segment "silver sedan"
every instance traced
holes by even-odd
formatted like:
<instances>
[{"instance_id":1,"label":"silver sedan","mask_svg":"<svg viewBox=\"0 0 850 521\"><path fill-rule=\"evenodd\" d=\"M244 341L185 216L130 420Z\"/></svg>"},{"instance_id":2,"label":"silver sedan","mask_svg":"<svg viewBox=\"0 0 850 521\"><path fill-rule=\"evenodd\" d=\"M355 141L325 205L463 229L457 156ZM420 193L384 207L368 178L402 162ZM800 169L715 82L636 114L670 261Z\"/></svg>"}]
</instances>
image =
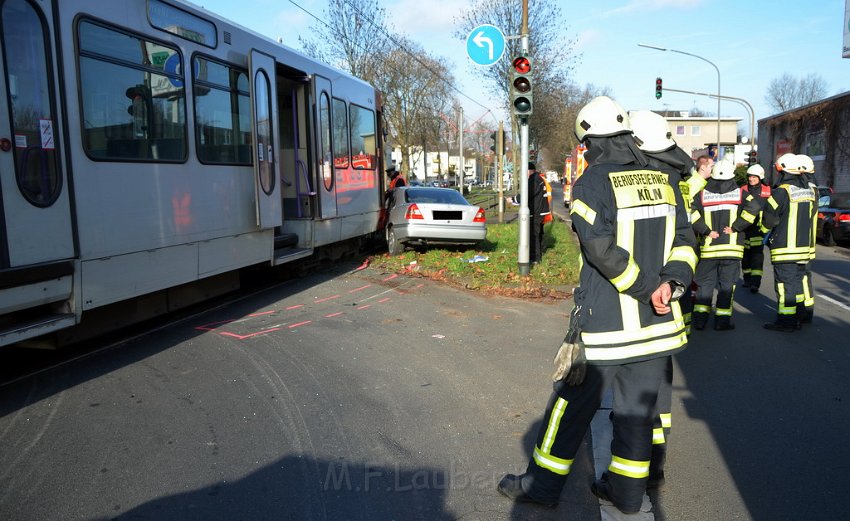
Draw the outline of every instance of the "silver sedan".
<instances>
[{"instance_id":1,"label":"silver sedan","mask_svg":"<svg viewBox=\"0 0 850 521\"><path fill-rule=\"evenodd\" d=\"M463 244L476 244L486 239L486 221L484 209L471 205L458 191L447 188L423 187L399 187L392 191L386 235L389 255L400 255L407 246L424 246L438 244L458 245Z\"/></svg>"}]
</instances>

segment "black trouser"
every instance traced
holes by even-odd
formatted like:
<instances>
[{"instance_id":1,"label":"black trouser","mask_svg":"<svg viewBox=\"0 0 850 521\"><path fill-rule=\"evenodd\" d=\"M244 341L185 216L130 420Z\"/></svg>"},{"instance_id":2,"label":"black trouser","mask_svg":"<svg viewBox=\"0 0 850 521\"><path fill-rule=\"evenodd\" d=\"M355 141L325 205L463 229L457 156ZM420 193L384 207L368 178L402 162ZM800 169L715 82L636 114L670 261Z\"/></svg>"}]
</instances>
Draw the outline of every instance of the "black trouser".
<instances>
[{"instance_id":1,"label":"black trouser","mask_svg":"<svg viewBox=\"0 0 850 521\"><path fill-rule=\"evenodd\" d=\"M742 269L745 286L759 288L763 273L764 255L764 246L763 241L764 237L761 235L753 235L746 238L742 262Z\"/></svg>"},{"instance_id":2,"label":"black trouser","mask_svg":"<svg viewBox=\"0 0 850 521\"><path fill-rule=\"evenodd\" d=\"M801 305L798 298L797 311L797 316L803 323L812 322L814 311L815 297L813 285L813 274L811 268L811 261L806 263L804 278L803 293L803 301Z\"/></svg>"},{"instance_id":3,"label":"black trouser","mask_svg":"<svg viewBox=\"0 0 850 521\"><path fill-rule=\"evenodd\" d=\"M543 502L557 502L575 457L589 425L600 405L605 391L612 386L614 391L612 458L607 474L611 500L625 508L639 508L645 492L651 457L653 424L657 414L656 403L660 386L665 377L669 355L647 361L611 366L589 366L584 382L578 386L569 386L562 381L556 382L538 434L535 448L523 481L524 488L529 495Z\"/></svg>"},{"instance_id":4,"label":"black trouser","mask_svg":"<svg viewBox=\"0 0 850 521\"><path fill-rule=\"evenodd\" d=\"M735 285L739 277L740 267L740 259L709 259L701 258L695 272L694 280L698 286L694 308L693 321L696 325L700 322L704 325L711 310L714 291L717 287L717 296L715 308L715 319L728 322L732 315L733 302Z\"/></svg>"},{"instance_id":5,"label":"black trouser","mask_svg":"<svg viewBox=\"0 0 850 521\"><path fill-rule=\"evenodd\" d=\"M672 416L671 412L672 406L673 364L672 356L668 356L663 379L660 386L656 405L657 413L655 417L653 428L653 441L649 474L649 479L658 479L663 477L666 458L666 450L672 424Z\"/></svg>"},{"instance_id":6,"label":"black trouser","mask_svg":"<svg viewBox=\"0 0 850 521\"><path fill-rule=\"evenodd\" d=\"M796 325L797 319L797 303L804 304L804 279L806 275L806 263L773 263L774 271L775 287L777 298L777 323L788 325Z\"/></svg>"},{"instance_id":7,"label":"black trouser","mask_svg":"<svg viewBox=\"0 0 850 521\"><path fill-rule=\"evenodd\" d=\"M544 228L544 222L532 219L530 223L529 248L529 262L541 262L543 250Z\"/></svg>"}]
</instances>

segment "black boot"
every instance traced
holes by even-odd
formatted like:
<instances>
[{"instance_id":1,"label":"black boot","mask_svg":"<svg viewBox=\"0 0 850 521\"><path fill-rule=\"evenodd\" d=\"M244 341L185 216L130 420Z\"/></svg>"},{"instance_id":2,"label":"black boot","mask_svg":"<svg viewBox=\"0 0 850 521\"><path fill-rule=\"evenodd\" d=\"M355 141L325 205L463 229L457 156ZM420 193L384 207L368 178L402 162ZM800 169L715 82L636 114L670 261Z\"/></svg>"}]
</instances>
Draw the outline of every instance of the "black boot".
<instances>
[{"instance_id":1,"label":"black boot","mask_svg":"<svg viewBox=\"0 0 850 521\"><path fill-rule=\"evenodd\" d=\"M731 323L731 317L727 316L715 316L715 322L714 329L719 331L730 330L735 329L735 325Z\"/></svg>"},{"instance_id":2,"label":"black boot","mask_svg":"<svg viewBox=\"0 0 850 521\"><path fill-rule=\"evenodd\" d=\"M635 506L623 505L617 503L611 499L610 489L610 485L605 478L604 474L601 479L595 480L591 485L591 492L598 498L612 503L617 509L626 514L634 514L640 511L640 505Z\"/></svg>"},{"instance_id":3,"label":"black boot","mask_svg":"<svg viewBox=\"0 0 850 521\"><path fill-rule=\"evenodd\" d=\"M709 317L709 313L699 312L692 312L692 325L694 329L699 330L703 330L706 326L708 322Z\"/></svg>"},{"instance_id":4,"label":"black boot","mask_svg":"<svg viewBox=\"0 0 850 521\"><path fill-rule=\"evenodd\" d=\"M774 331L787 332L793 332L798 329L797 324L796 318L792 317L782 316L784 317L778 317L776 321L772 323L766 323L762 326L766 329Z\"/></svg>"},{"instance_id":5,"label":"black boot","mask_svg":"<svg viewBox=\"0 0 850 521\"><path fill-rule=\"evenodd\" d=\"M497 490L503 495L519 503L530 503L539 505L548 508L553 508L557 506L557 501L552 502L542 501L533 497L525 491L522 485L523 477L511 474L506 474L497 485Z\"/></svg>"}]
</instances>

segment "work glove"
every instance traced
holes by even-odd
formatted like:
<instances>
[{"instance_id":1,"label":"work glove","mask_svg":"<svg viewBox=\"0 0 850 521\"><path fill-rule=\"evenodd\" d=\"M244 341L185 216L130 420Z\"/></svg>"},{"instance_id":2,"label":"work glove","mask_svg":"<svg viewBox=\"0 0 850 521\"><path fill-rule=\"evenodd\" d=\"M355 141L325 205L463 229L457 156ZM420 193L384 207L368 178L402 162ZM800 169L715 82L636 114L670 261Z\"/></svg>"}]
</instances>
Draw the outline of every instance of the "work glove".
<instances>
[{"instance_id":1,"label":"work glove","mask_svg":"<svg viewBox=\"0 0 850 521\"><path fill-rule=\"evenodd\" d=\"M562 343L554 359L555 371L552 377L554 382L564 380L568 385L573 386L579 385L583 382L585 377L587 364L584 352L584 344L578 339L572 342L565 339Z\"/></svg>"}]
</instances>

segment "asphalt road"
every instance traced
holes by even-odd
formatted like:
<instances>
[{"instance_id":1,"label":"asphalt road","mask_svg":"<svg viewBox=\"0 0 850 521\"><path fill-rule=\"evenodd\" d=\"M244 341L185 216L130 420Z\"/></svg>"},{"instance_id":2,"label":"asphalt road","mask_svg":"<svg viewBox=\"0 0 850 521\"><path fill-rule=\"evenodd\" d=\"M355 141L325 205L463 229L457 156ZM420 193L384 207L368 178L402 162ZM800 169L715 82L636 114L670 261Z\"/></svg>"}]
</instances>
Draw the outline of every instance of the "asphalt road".
<instances>
[{"instance_id":1,"label":"asphalt road","mask_svg":"<svg viewBox=\"0 0 850 521\"><path fill-rule=\"evenodd\" d=\"M494 490L502 474L524 470L550 389L551 356L563 336L569 304L484 297L422 279L354 269L355 263L329 273L310 276L0 388L0 520L200 519L375 520L606 520L587 486L594 476L593 450L606 445L602 434L587 438L557 510L512 504ZM773 319L772 281L768 275L758 296L738 290L733 332L699 331L676 361L672 434L666 484L654 500L658 520L761 521L840 519L846 515L842 500L850 485L843 462L850 458L845 436L850 430L849 344L850 272L846 249L820 247L815 267L818 299L814 324L790 335L762 330L761 323Z\"/></svg>"}]
</instances>

